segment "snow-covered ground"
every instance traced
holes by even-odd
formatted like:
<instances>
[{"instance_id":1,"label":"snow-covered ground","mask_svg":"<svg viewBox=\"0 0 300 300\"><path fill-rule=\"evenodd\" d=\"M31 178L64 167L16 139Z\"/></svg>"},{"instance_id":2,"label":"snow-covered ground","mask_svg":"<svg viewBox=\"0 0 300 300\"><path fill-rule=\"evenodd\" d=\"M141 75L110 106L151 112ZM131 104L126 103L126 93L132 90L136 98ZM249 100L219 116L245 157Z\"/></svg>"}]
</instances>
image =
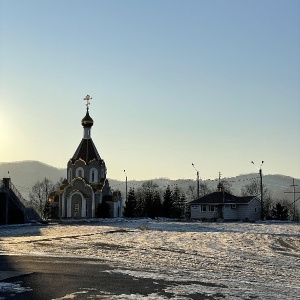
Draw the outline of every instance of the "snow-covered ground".
<instances>
[{"instance_id":1,"label":"snow-covered ground","mask_svg":"<svg viewBox=\"0 0 300 300\"><path fill-rule=\"evenodd\" d=\"M0 253L91 257L103 259L114 268L112 272L156 280L160 279L178 284L169 286L167 291L174 295L173 299L191 299L188 295L203 294L219 299L300 299L300 223L231 223L175 222L160 220L135 220L115 219L91 222L56 224L46 226L40 225L7 226L0 228ZM131 295L112 296L106 299L167 299L158 295L141 296Z\"/></svg>"}]
</instances>

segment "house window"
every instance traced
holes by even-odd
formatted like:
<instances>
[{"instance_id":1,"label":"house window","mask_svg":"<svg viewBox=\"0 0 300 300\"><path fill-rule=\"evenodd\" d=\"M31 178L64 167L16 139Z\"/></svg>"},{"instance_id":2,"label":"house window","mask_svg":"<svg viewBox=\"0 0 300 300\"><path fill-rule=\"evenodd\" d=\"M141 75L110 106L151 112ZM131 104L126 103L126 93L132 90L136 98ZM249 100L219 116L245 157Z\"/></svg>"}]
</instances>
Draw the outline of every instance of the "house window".
<instances>
[{"instance_id":1,"label":"house window","mask_svg":"<svg viewBox=\"0 0 300 300\"><path fill-rule=\"evenodd\" d=\"M255 208L255 212L257 212L257 208Z\"/></svg>"},{"instance_id":2,"label":"house window","mask_svg":"<svg viewBox=\"0 0 300 300\"><path fill-rule=\"evenodd\" d=\"M202 212L206 212L207 211L206 206L207 205L201 205L201 210Z\"/></svg>"},{"instance_id":3,"label":"house window","mask_svg":"<svg viewBox=\"0 0 300 300\"><path fill-rule=\"evenodd\" d=\"M94 182L95 180L95 173L96 172L92 171L91 176L91 181Z\"/></svg>"},{"instance_id":4,"label":"house window","mask_svg":"<svg viewBox=\"0 0 300 300\"><path fill-rule=\"evenodd\" d=\"M215 205L209 205L208 207L210 212L214 212L215 210Z\"/></svg>"},{"instance_id":5,"label":"house window","mask_svg":"<svg viewBox=\"0 0 300 300\"><path fill-rule=\"evenodd\" d=\"M231 207L231 209L236 209L236 204L232 204Z\"/></svg>"}]
</instances>

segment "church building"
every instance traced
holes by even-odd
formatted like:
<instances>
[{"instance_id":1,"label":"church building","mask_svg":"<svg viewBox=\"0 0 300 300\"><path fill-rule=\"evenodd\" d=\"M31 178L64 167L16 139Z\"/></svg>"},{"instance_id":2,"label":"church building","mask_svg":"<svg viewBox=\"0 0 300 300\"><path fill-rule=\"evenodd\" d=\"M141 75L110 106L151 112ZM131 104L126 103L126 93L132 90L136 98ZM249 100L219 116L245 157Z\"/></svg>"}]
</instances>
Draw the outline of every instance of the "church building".
<instances>
[{"instance_id":1,"label":"church building","mask_svg":"<svg viewBox=\"0 0 300 300\"><path fill-rule=\"evenodd\" d=\"M84 99L86 102L86 113L81 122L83 129L83 137L77 149L67 165L67 180L62 185L59 197L59 210L60 218L85 218L108 217L122 217L122 200L120 192L113 192L109 186L109 182L106 177L107 169L104 161L99 154L91 137L91 129L94 123L89 114L89 109L91 97L88 94Z\"/></svg>"}]
</instances>

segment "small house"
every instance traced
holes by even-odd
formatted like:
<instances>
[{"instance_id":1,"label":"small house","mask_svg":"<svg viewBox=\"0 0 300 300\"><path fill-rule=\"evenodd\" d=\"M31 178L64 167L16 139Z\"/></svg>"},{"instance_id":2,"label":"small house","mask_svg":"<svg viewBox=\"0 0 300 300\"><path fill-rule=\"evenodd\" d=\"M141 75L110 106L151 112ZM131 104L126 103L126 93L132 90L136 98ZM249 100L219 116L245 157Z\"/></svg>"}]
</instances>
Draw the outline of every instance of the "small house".
<instances>
[{"instance_id":1,"label":"small house","mask_svg":"<svg viewBox=\"0 0 300 300\"><path fill-rule=\"evenodd\" d=\"M259 199L255 196L236 196L229 193L224 190L222 183L219 183L218 186L217 191L206 195L195 200L190 202L190 215L191 219L210 220L214 220L221 219L227 221L248 220L250 221L259 220L261 216L261 203Z\"/></svg>"}]
</instances>

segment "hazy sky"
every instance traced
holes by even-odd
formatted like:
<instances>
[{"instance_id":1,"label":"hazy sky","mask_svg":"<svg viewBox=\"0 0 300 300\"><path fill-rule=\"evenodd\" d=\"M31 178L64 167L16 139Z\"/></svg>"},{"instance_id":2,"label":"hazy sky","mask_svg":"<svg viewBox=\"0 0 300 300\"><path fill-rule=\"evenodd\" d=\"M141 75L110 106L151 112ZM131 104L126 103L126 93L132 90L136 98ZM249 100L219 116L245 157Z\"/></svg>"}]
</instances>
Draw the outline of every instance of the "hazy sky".
<instances>
[{"instance_id":1,"label":"hazy sky","mask_svg":"<svg viewBox=\"0 0 300 300\"><path fill-rule=\"evenodd\" d=\"M202 179L217 178L219 170L224 177L256 172L251 160L259 166L264 159L263 174L283 174L300 178L300 0L253 0L249 1L177 0L112 0L100 1L0 0L0 123L1 129L0 162L36 160L58 167L66 167L68 161L73 155L83 136L81 121L85 114L84 96L88 94L92 95L90 114L93 119L92 138L107 166L109 178L124 180L124 168L129 179L148 179L162 177L177 178L195 178L196 172L190 164L194 163Z\"/></svg>"}]
</instances>

